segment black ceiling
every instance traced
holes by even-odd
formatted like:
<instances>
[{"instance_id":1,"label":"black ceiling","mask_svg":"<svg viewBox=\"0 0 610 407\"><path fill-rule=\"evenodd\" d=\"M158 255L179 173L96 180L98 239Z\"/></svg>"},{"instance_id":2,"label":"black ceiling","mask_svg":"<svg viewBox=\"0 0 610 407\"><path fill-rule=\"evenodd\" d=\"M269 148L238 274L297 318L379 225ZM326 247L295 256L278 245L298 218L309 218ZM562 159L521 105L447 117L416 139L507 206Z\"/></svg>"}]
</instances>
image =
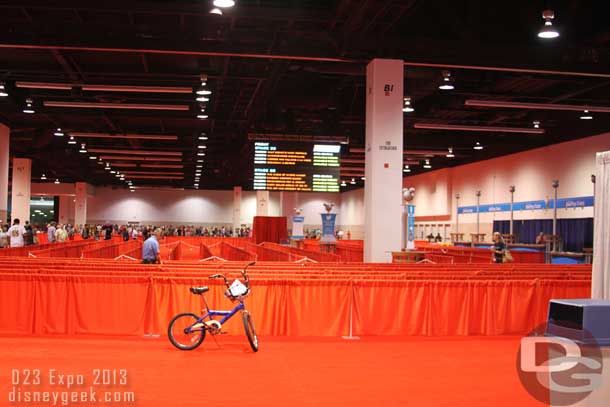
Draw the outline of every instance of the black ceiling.
<instances>
[{"instance_id":1,"label":"black ceiling","mask_svg":"<svg viewBox=\"0 0 610 407\"><path fill-rule=\"evenodd\" d=\"M86 138L88 148L134 151L183 153L179 161L150 162L119 160L133 166L122 170L158 175L161 179L134 179L134 184L192 188L199 133L206 132L209 137L200 188L251 187L251 151L248 134L263 133L350 138L344 158L357 161L364 156L348 151L364 146L365 65L372 58L400 58L411 64L405 67L405 96L411 96L416 112L405 115L405 150L445 150L452 146L457 158L430 157L433 168L452 166L609 131L610 113L595 114L595 120L580 120L578 112L466 107L466 99L481 99L597 106L610 106L610 25L604 1L545 1L517 0L510 2L430 0L241 0L223 16L210 15L211 0L157 1L106 0L97 2L24 0L0 2L0 81L5 81L10 97L0 99L0 120L11 128L11 154L33 158L33 179L45 172L48 178L72 182L83 180L95 184L125 185L60 137L52 136L57 126L69 132L129 133L178 136L176 141ZM193 93L149 93L86 91L81 86L93 84L198 88L201 73L207 74L213 94L208 104L209 120L197 120ZM531 128L536 119L547 132L542 135L481 132L414 130L414 122ZM189 106L187 111L170 111L44 107L42 102L47 101L180 105ZM438 90L443 68L439 66L412 66L418 63L548 70L601 75L558 74L450 68L457 89L451 91ZM540 40L536 35L543 22L540 12L547 7L554 9L561 36L554 40ZM73 89L61 90L16 87L21 81L72 84ZM358 177L363 165L353 162L342 166L346 178ZM26 97L34 101L36 114L21 113ZM422 161L425 155L407 155L408 160ZM156 166L184 165L177 169L147 168ZM477 141L486 147L483 151L472 150ZM417 165L412 165L413 174L426 170Z\"/></svg>"}]
</instances>

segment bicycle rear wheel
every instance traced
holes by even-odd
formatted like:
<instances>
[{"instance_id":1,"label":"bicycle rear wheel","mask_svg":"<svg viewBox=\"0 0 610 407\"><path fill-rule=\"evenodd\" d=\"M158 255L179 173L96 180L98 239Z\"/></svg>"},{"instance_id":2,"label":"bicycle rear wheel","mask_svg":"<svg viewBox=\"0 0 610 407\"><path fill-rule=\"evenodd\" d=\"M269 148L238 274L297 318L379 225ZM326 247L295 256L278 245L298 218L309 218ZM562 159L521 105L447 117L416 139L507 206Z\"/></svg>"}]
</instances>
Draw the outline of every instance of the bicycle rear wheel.
<instances>
[{"instance_id":1,"label":"bicycle rear wheel","mask_svg":"<svg viewBox=\"0 0 610 407\"><path fill-rule=\"evenodd\" d=\"M177 348L181 350L192 350L198 347L204 340L206 332L204 328L193 329L189 332L185 331L198 321L199 317L192 313L183 313L175 316L171 321L168 327L168 337L171 343Z\"/></svg>"},{"instance_id":2,"label":"bicycle rear wheel","mask_svg":"<svg viewBox=\"0 0 610 407\"><path fill-rule=\"evenodd\" d=\"M257 352L259 348L258 338L256 334L254 326L251 315L248 311L243 311L242 317L243 321L244 327L245 332L251 347L254 352Z\"/></svg>"}]
</instances>

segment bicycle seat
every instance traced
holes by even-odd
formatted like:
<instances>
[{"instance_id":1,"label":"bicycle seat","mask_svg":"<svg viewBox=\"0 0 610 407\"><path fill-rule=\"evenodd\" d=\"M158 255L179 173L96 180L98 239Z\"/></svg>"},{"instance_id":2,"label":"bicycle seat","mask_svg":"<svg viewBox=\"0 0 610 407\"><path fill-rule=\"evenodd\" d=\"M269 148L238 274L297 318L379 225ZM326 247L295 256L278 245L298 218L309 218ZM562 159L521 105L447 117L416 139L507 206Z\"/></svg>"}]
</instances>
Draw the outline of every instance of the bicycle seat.
<instances>
[{"instance_id":1,"label":"bicycle seat","mask_svg":"<svg viewBox=\"0 0 610 407\"><path fill-rule=\"evenodd\" d=\"M190 292L197 295L200 295L208 291L209 291L209 287L205 286L201 287L192 287L190 288Z\"/></svg>"}]
</instances>

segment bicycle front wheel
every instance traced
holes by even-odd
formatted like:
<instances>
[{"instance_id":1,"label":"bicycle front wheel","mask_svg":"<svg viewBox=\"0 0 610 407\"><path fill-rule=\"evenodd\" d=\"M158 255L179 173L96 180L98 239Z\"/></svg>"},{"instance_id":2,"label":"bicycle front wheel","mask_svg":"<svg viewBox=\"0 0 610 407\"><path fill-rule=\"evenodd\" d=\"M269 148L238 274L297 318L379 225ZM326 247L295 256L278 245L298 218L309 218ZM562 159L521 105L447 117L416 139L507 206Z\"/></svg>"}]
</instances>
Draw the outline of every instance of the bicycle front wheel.
<instances>
[{"instance_id":1,"label":"bicycle front wheel","mask_svg":"<svg viewBox=\"0 0 610 407\"><path fill-rule=\"evenodd\" d=\"M251 315L248 311L243 311L242 317L243 319L244 329L249 342L251 347L254 352L257 352L259 348L258 338L256 334L254 326Z\"/></svg>"},{"instance_id":2,"label":"bicycle front wheel","mask_svg":"<svg viewBox=\"0 0 610 407\"><path fill-rule=\"evenodd\" d=\"M203 327L195 329L189 330L198 320L198 316L192 313L183 313L175 316L171 321L168 327L168 337L171 343L177 348L181 350L192 350L198 347L204 340L206 332Z\"/></svg>"}]
</instances>

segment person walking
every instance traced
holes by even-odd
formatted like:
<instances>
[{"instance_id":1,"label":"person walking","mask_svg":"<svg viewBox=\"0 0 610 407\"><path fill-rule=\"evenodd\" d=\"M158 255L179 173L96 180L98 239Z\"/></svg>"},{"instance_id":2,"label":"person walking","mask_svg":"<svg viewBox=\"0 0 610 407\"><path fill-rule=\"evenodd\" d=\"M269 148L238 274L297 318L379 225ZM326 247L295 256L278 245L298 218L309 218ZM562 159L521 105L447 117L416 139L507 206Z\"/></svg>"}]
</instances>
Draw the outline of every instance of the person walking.
<instances>
[{"instance_id":1,"label":"person walking","mask_svg":"<svg viewBox=\"0 0 610 407\"><path fill-rule=\"evenodd\" d=\"M506 250L506 245L500 233L496 232L493 235L493 244L492 248L493 254L493 263L503 263L504 257Z\"/></svg>"}]
</instances>

